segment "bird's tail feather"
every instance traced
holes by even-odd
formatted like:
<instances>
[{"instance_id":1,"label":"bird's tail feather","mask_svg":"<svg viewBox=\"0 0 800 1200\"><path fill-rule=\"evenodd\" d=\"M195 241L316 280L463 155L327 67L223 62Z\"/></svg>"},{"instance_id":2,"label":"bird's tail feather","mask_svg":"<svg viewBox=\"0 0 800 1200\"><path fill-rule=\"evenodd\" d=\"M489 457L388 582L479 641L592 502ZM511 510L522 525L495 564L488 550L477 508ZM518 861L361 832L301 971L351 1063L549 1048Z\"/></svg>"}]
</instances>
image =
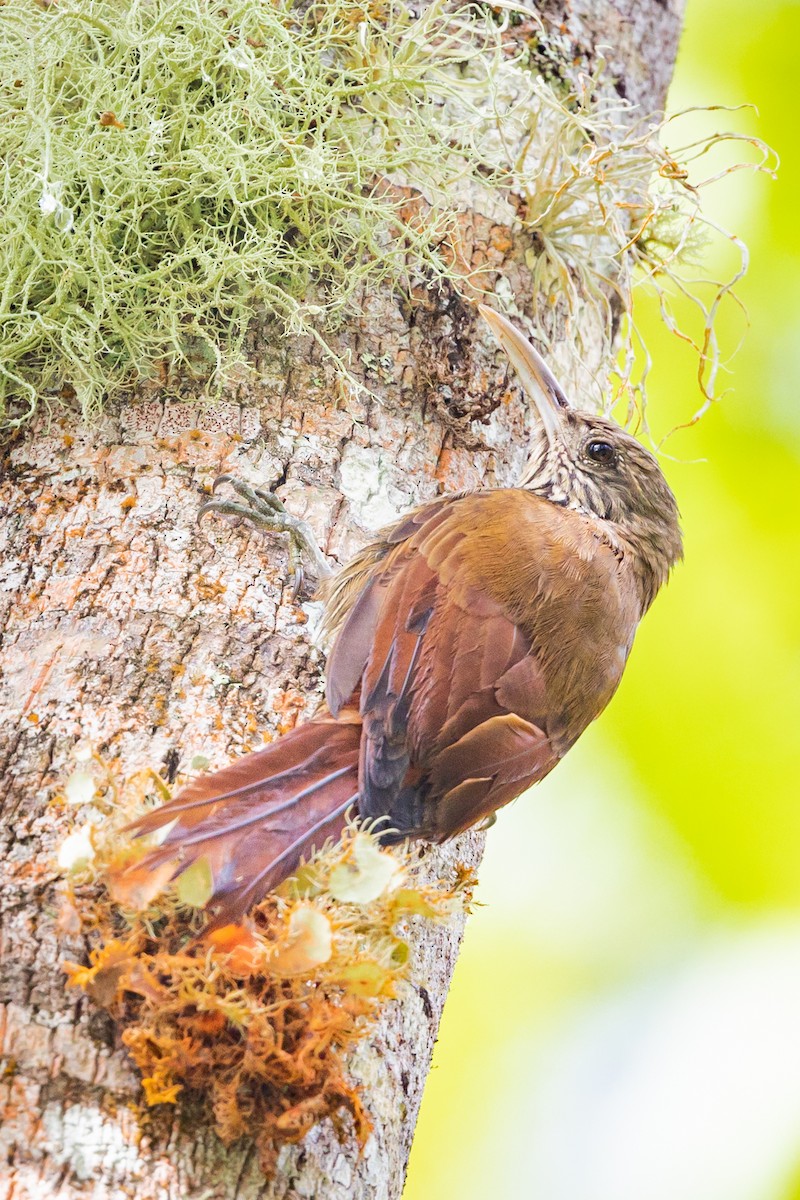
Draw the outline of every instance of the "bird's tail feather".
<instances>
[{"instance_id":1,"label":"bird's tail feather","mask_svg":"<svg viewBox=\"0 0 800 1200\"><path fill-rule=\"evenodd\" d=\"M357 801L360 725L325 718L303 724L260 751L237 760L218 771L196 779L169 802L136 821L129 829L140 836L170 826L163 842L132 867L120 872L112 882L115 897L138 908L196 861L205 857L211 869L213 891L206 905L211 919L206 931L240 921L248 909L293 872L303 857L343 830L347 809Z\"/></svg>"}]
</instances>

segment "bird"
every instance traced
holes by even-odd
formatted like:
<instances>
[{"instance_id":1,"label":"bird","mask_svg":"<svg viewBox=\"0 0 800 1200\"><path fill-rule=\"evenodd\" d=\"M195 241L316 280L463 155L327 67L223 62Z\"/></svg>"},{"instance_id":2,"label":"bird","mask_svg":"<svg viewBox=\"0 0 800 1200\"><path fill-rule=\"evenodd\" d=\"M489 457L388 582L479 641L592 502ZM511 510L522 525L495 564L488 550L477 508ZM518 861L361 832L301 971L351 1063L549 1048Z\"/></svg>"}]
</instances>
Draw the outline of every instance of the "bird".
<instances>
[{"instance_id":1,"label":"bird","mask_svg":"<svg viewBox=\"0 0 800 1200\"><path fill-rule=\"evenodd\" d=\"M609 702L620 683L638 624L683 553L677 502L654 455L611 418L574 406L533 344L504 315L482 304L479 310L509 359L536 415L529 459L517 486L442 495L402 516L320 586L332 648L327 661L325 704L318 714L259 750L190 782L175 797L129 826L136 836L160 832L162 840L128 871L130 890L148 880L162 886L202 858L211 869L212 891L206 905L207 931L238 922L328 839L339 837L351 812L372 825L383 844L413 838L437 844L483 822L550 773ZM296 550L309 552L321 576L328 568L308 526L289 515L276 497L240 483L236 489L256 506L250 510L231 501L208 502L206 509L257 516L262 524L288 532Z\"/></svg>"}]
</instances>

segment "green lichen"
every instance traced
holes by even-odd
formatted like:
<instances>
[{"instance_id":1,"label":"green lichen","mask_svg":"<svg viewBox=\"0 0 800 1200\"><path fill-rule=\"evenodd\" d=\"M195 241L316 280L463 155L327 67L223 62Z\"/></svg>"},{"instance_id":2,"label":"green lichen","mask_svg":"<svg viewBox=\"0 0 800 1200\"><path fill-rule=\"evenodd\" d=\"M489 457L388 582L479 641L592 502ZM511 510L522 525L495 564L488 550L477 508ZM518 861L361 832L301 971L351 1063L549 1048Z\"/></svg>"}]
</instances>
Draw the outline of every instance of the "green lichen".
<instances>
[{"instance_id":1,"label":"green lichen","mask_svg":"<svg viewBox=\"0 0 800 1200\"><path fill-rule=\"evenodd\" d=\"M643 391L643 373L635 383L631 288L638 277L654 283L663 301L671 284L697 298L680 269L702 216L697 193L679 163L660 146L658 122L633 123L629 104L604 99L598 76L550 81L540 75L525 40L509 36L513 5L450 7L437 0L418 15L401 0L316 0L58 0L10 0L0 8L0 133L4 235L0 243L0 428L22 424L38 407L77 397L85 417L95 416L109 399L150 378L162 385L193 377L197 396L214 395L245 366L245 336L254 319L274 322L274 335L310 333L332 354L328 332L371 291L383 285L405 292L446 279L471 300L492 291L510 312L519 301L545 344L565 325L575 361L591 371L612 358L621 315L623 350L617 392ZM530 247L531 297L506 297L489 267L474 267L460 244L459 210L476 208L522 236ZM712 322L730 280L698 304L704 327L696 339L704 397L711 397L718 356ZM527 13L539 51L548 41L535 15Z\"/></svg>"},{"instance_id":2,"label":"green lichen","mask_svg":"<svg viewBox=\"0 0 800 1200\"><path fill-rule=\"evenodd\" d=\"M447 68L475 51L460 39L458 19L433 10L419 21L402 5L384 12L336 0L296 7L291 0L149 0L104 0L39 8L30 0L18 0L0 9L0 125L3 147L3 292L0 301L0 399L4 421L18 424L47 396L75 391L87 416L138 378L189 370L217 387L241 358L245 333L255 313L270 314L288 328L309 330L317 317L335 318L363 288L389 277L400 287L421 268L434 277L446 269L440 249L447 219L435 209L413 224L399 215L408 195L387 181L412 169L418 186L433 171L441 187L449 182L454 158L427 113L454 85Z\"/></svg>"}]
</instances>

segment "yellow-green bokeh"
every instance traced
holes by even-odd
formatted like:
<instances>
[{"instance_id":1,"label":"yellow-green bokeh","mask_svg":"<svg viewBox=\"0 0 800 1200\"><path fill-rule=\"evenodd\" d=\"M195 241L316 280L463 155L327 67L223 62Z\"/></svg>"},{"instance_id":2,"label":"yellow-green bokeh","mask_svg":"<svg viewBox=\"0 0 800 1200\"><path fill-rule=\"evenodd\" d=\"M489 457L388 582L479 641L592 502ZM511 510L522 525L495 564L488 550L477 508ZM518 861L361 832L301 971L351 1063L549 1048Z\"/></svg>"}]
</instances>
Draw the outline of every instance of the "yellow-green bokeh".
<instances>
[{"instance_id":1,"label":"yellow-green bokeh","mask_svg":"<svg viewBox=\"0 0 800 1200\"><path fill-rule=\"evenodd\" d=\"M641 630L624 682L610 709L541 788L504 813L490 835L477 911L470 924L444 1020L413 1150L405 1200L527 1199L525 1122L540 1060L565 1013L633 980L715 930L749 930L777 912L800 912L800 406L797 395L800 360L800 172L794 80L800 33L800 3L690 0L670 106L754 103L759 114L716 115L713 124L758 133L783 159L778 181L734 174L706 195L709 210L748 242L753 262L739 292L749 311L751 329L731 368L730 391L697 425L672 437L667 448L676 460L665 464L683 512L687 558ZM658 323L655 306L643 300L638 315L656 363L650 388L650 424L663 433L697 408L692 360ZM719 322L723 345L736 340L741 324L732 306ZM800 1196L800 1190L764 1183L763 1200Z\"/></svg>"}]
</instances>

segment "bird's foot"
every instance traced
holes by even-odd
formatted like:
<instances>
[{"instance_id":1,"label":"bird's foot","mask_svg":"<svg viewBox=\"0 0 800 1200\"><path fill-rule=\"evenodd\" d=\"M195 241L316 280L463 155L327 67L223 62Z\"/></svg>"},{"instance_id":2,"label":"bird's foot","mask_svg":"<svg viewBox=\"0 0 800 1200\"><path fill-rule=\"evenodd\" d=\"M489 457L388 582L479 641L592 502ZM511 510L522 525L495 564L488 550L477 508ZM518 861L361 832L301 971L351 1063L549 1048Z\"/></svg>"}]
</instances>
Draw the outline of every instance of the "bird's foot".
<instances>
[{"instance_id":1,"label":"bird's foot","mask_svg":"<svg viewBox=\"0 0 800 1200\"><path fill-rule=\"evenodd\" d=\"M214 480L212 490L214 494L221 485L228 485L241 500L217 498L206 501L198 511L198 523L210 513L243 518L255 526L276 533L286 533L289 540L289 560L292 582L292 599L297 600L305 581L304 556L311 562L318 583L329 577L332 571L317 543L312 530L306 522L288 512L282 502L272 493L255 487L227 473Z\"/></svg>"}]
</instances>

